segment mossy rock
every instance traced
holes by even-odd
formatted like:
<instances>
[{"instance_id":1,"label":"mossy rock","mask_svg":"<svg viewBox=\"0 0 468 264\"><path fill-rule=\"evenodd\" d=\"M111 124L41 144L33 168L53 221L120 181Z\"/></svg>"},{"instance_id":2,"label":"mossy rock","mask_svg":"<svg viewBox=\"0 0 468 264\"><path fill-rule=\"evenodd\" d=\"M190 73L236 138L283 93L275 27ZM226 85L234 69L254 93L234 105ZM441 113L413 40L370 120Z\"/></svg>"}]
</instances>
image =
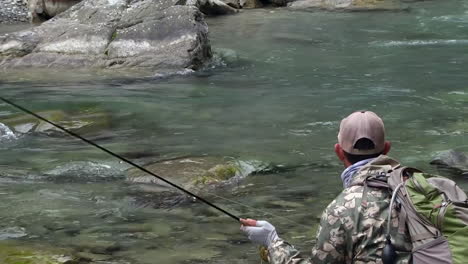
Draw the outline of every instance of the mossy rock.
<instances>
[{"instance_id":1,"label":"mossy rock","mask_svg":"<svg viewBox=\"0 0 468 264\"><path fill-rule=\"evenodd\" d=\"M256 173L260 173L273 170L268 164L256 161L227 160L221 157L204 156L206 157L187 157L161 161L144 166L144 168L183 188L195 193L224 190L233 186L247 176ZM127 171L127 181L134 184L128 193L135 201L135 205L139 207L166 208L171 208L182 203L190 201L187 196L165 182L138 169L132 168Z\"/></svg>"},{"instance_id":2,"label":"mossy rock","mask_svg":"<svg viewBox=\"0 0 468 264\"><path fill-rule=\"evenodd\" d=\"M79 264L79 262L71 257L66 255L68 254L58 249L52 249L32 248L27 246L23 246L15 245L8 243L0 243L0 263L5 264Z\"/></svg>"},{"instance_id":3,"label":"mossy rock","mask_svg":"<svg viewBox=\"0 0 468 264\"><path fill-rule=\"evenodd\" d=\"M218 183L224 181L226 181L230 179L235 176L239 171L237 167L232 164L220 164L210 169L204 174L200 176L199 176L194 180L194 184L197 185L202 185Z\"/></svg>"},{"instance_id":4,"label":"mossy rock","mask_svg":"<svg viewBox=\"0 0 468 264\"><path fill-rule=\"evenodd\" d=\"M224 159L220 157L212 157L208 156L206 157L188 157L178 158L156 162L145 166L146 169L168 180L184 187L189 187L197 177L205 175L212 168L220 164L226 163ZM155 184L160 186L173 188L162 181L138 169L132 168L127 171L128 174L127 181L134 183Z\"/></svg>"},{"instance_id":5,"label":"mossy rock","mask_svg":"<svg viewBox=\"0 0 468 264\"><path fill-rule=\"evenodd\" d=\"M145 169L155 173L160 176L185 188L195 187L201 187L212 184L226 182L234 178L242 178L250 174L273 170L269 164L257 161L249 161L231 160L227 161L221 157L205 156L207 157L187 157L168 160L158 162L145 166ZM138 169L133 168L128 171L127 181L134 183L138 183L153 184L170 187L162 181Z\"/></svg>"}]
</instances>

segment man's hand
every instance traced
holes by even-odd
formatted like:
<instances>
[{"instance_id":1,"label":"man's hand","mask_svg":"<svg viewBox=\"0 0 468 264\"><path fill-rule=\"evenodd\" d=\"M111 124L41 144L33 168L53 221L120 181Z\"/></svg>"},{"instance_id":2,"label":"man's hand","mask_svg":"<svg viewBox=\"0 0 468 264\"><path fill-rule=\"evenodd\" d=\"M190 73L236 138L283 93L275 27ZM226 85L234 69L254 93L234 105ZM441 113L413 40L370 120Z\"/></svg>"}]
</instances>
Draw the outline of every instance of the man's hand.
<instances>
[{"instance_id":1,"label":"man's hand","mask_svg":"<svg viewBox=\"0 0 468 264\"><path fill-rule=\"evenodd\" d=\"M255 243L264 246L268 248L271 244L279 238L276 232L275 227L266 221L259 221L251 219L240 219L241 223L241 230L245 232L250 240Z\"/></svg>"}]
</instances>

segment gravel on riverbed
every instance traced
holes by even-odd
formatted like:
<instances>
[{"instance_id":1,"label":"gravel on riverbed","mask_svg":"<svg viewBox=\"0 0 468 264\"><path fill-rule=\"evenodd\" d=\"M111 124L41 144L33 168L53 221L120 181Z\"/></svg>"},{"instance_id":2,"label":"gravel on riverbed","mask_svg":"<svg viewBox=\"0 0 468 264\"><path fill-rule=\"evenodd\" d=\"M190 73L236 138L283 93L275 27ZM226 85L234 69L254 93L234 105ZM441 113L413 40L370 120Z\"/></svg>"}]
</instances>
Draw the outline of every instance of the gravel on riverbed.
<instances>
[{"instance_id":1,"label":"gravel on riverbed","mask_svg":"<svg viewBox=\"0 0 468 264\"><path fill-rule=\"evenodd\" d=\"M9 23L26 22L29 20L28 15L27 1L25 0L0 0L0 24L3 23Z\"/></svg>"}]
</instances>

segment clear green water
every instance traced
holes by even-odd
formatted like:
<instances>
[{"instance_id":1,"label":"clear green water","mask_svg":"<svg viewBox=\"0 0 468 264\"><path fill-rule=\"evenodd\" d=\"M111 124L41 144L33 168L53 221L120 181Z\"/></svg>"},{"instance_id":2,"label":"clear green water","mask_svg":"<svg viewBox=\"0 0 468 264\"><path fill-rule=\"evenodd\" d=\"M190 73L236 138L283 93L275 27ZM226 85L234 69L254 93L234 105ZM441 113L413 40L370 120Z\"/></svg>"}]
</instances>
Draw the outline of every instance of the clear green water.
<instances>
[{"instance_id":1,"label":"clear green water","mask_svg":"<svg viewBox=\"0 0 468 264\"><path fill-rule=\"evenodd\" d=\"M209 19L212 45L224 58L215 67L196 74L165 79L152 78L138 79L83 73L44 72L33 74L0 73L0 93L35 111L60 109L70 111L91 108L108 114L111 125L87 136L117 153L145 153L154 159L203 154L259 160L290 165L308 164L292 172L251 176L223 196L273 214L291 219L303 226L206 195L211 200L239 215L267 219L276 225L281 236L308 251L312 244L320 213L341 189L339 175L342 169L333 152L339 120L354 110L369 109L381 115L385 122L389 139L393 144L392 155L406 164L434 171L427 163L436 152L453 148L468 153L468 2L453 1L427 1L411 5L412 12L364 13L291 12L281 9L246 11L238 15ZM121 248L110 255L110 262L123 263L256 263L258 259L255 247L247 242L232 220L213 211L202 204L190 204L168 210L136 207L129 187L120 177L125 166L112 158L71 138L40 135L24 135L15 140L3 140L0 146L0 219L0 238L16 234L21 243L40 243L51 246L77 249L118 242ZM71 174L57 174L52 180L44 175L51 170L92 161ZM6 105L0 104L0 119L17 111ZM456 178L467 189L466 179ZM12 30L2 25L0 33ZM105 179L96 182L97 176Z\"/></svg>"}]
</instances>

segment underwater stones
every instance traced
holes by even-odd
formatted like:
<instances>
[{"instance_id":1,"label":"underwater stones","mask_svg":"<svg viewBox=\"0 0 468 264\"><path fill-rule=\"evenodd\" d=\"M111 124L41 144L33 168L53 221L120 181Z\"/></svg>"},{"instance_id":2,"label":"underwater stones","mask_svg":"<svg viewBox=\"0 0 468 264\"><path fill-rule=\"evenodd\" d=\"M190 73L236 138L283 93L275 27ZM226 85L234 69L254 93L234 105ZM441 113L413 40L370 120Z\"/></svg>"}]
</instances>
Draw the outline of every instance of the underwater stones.
<instances>
[{"instance_id":1,"label":"underwater stones","mask_svg":"<svg viewBox=\"0 0 468 264\"><path fill-rule=\"evenodd\" d=\"M91 234L87 233L85 234L81 234L77 236L72 238L70 242L70 246L74 248L78 252L88 253L95 254L109 255L117 251L121 250L121 246L118 242L106 240L102 238L99 238L99 234Z\"/></svg>"},{"instance_id":2,"label":"underwater stones","mask_svg":"<svg viewBox=\"0 0 468 264\"><path fill-rule=\"evenodd\" d=\"M32 116L27 114L22 114L6 118L1 121L13 130L18 133L43 132L45 132L50 129L55 129L51 125ZM65 120L66 115L63 111L57 110L52 110L50 111L46 111L38 112L37 114L44 117L53 122L57 122Z\"/></svg>"},{"instance_id":3,"label":"underwater stones","mask_svg":"<svg viewBox=\"0 0 468 264\"><path fill-rule=\"evenodd\" d=\"M41 248L22 245L17 245L10 243L2 242L0 245L0 263L5 264L80 264L80 262L69 256L68 252L63 251L58 249L46 249L42 247Z\"/></svg>"},{"instance_id":4,"label":"underwater stones","mask_svg":"<svg viewBox=\"0 0 468 264\"><path fill-rule=\"evenodd\" d=\"M134 69L139 70L143 73L168 73L179 72L187 69L194 70L198 69L211 58L211 49L208 38L208 28L204 20L203 15L195 6L188 6L176 5L177 0L143 0L137 1L117 0L113 1L101 0L87 0L79 3L52 19L27 31L16 32L0 36L0 68L5 69L48 68L72 69L80 68L89 69Z\"/></svg>"},{"instance_id":5,"label":"underwater stones","mask_svg":"<svg viewBox=\"0 0 468 264\"><path fill-rule=\"evenodd\" d=\"M102 163L93 162L85 161L78 161L76 162L71 162L58 166L51 170L45 172L44 175L47 179L56 183L88 182L104 182L113 181L124 178L124 176L121 168Z\"/></svg>"},{"instance_id":6,"label":"underwater stones","mask_svg":"<svg viewBox=\"0 0 468 264\"><path fill-rule=\"evenodd\" d=\"M86 134L95 133L110 126L110 118L107 113L97 111L93 109L85 109L82 111L73 113L69 113L59 110L38 111L37 114L55 123L75 132L82 134ZM16 115L8 116L1 121L15 132L23 134L30 133L55 134L63 134L64 132L48 123L27 114L20 114Z\"/></svg>"},{"instance_id":7,"label":"underwater stones","mask_svg":"<svg viewBox=\"0 0 468 264\"><path fill-rule=\"evenodd\" d=\"M202 175L211 168L225 161L221 158L215 157L188 157L186 158L179 158L157 162L145 166L146 169L155 173L169 180L182 185L187 185L197 176ZM132 168L128 172L127 181L134 183L146 183L169 187L171 187L160 180L137 169Z\"/></svg>"},{"instance_id":8,"label":"underwater stones","mask_svg":"<svg viewBox=\"0 0 468 264\"><path fill-rule=\"evenodd\" d=\"M145 168L168 180L187 188L197 185L207 185L217 183L226 183L230 180L239 179L251 174L269 170L271 169L270 165L259 161L243 161L239 160L227 161L221 157L213 157L208 156L204 157L191 157L174 159L158 162L145 166ZM160 180L137 169L132 168L128 172L127 181L134 183L154 184L163 187L170 187L169 185Z\"/></svg>"},{"instance_id":9,"label":"underwater stones","mask_svg":"<svg viewBox=\"0 0 468 264\"><path fill-rule=\"evenodd\" d=\"M157 162L145 166L146 169L188 190L195 192L211 190L215 191L234 186L246 176L256 173L260 173L272 170L271 165L258 161L250 161L234 160L228 161L221 157L204 156L206 157L187 157ZM130 194L135 197L137 205L152 207L161 207L166 208L190 201L187 196L168 184L160 180L137 169L133 168L127 171L127 181L135 185Z\"/></svg>"},{"instance_id":10,"label":"underwater stones","mask_svg":"<svg viewBox=\"0 0 468 264\"><path fill-rule=\"evenodd\" d=\"M396 0L298 0L288 4L288 7L295 10L322 9L333 11L396 11L405 10L406 8L400 1Z\"/></svg>"},{"instance_id":11,"label":"underwater stones","mask_svg":"<svg viewBox=\"0 0 468 264\"><path fill-rule=\"evenodd\" d=\"M468 156L464 153L453 150L448 150L439 153L433 158L430 164L435 165L441 169L448 170L454 174L468 176Z\"/></svg>"}]
</instances>

